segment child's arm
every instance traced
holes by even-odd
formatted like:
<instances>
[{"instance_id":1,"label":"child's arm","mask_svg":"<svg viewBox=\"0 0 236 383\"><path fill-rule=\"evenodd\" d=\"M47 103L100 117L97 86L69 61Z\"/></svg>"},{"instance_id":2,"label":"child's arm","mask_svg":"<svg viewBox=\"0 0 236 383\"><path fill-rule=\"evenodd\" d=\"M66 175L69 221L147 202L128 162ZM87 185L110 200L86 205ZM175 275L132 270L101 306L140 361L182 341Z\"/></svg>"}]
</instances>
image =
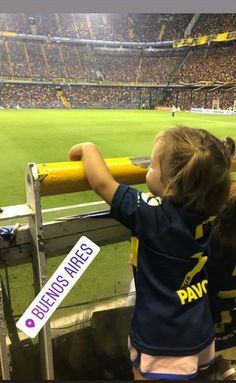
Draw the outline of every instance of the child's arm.
<instances>
[{"instance_id":1,"label":"child's arm","mask_svg":"<svg viewBox=\"0 0 236 383\"><path fill-rule=\"evenodd\" d=\"M115 180L111 174L96 145L87 141L86 143L78 144L72 147L69 152L69 159L72 161L77 161L82 160L84 164L85 174L90 185L95 192L100 196L110 205L112 201L114 195L119 185Z\"/></svg>"}]
</instances>

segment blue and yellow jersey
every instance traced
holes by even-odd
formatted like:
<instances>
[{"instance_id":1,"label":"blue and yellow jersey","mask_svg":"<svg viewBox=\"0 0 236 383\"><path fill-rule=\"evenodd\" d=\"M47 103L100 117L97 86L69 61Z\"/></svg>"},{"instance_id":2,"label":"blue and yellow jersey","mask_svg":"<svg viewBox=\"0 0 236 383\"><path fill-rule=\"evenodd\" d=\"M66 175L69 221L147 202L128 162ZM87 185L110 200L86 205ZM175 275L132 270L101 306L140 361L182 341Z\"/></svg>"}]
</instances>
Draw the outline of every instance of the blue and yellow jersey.
<instances>
[{"instance_id":1,"label":"blue and yellow jersey","mask_svg":"<svg viewBox=\"0 0 236 383\"><path fill-rule=\"evenodd\" d=\"M136 236L132 234L131 235L131 248L130 263L133 267L134 271L135 270L137 269L138 259L138 254L139 238ZM146 196L147 194L147 201L151 201L151 199L156 198L150 193L145 193ZM159 198L157 198L158 203L162 200Z\"/></svg>"},{"instance_id":2,"label":"blue and yellow jersey","mask_svg":"<svg viewBox=\"0 0 236 383\"><path fill-rule=\"evenodd\" d=\"M131 235L131 248L130 263L133 267L137 268L138 258L138 253L139 239L138 237Z\"/></svg>"},{"instance_id":3,"label":"blue and yellow jersey","mask_svg":"<svg viewBox=\"0 0 236 383\"><path fill-rule=\"evenodd\" d=\"M140 351L152 355L189 355L199 352L212 342L214 335L214 331L207 293L208 280L205 265L208 257L209 240L212 222L216 217L205 217L192 213L161 199L152 197L133 188L120 184L113 199L111 209L111 215L125 226L131 230L133 236L137 237L140 242L132 241L133 254L138 253L137 261L133 256L133 263L137 267L136 278L136 302L130 332L131 344Z\"/></svg>"}]
</instances>

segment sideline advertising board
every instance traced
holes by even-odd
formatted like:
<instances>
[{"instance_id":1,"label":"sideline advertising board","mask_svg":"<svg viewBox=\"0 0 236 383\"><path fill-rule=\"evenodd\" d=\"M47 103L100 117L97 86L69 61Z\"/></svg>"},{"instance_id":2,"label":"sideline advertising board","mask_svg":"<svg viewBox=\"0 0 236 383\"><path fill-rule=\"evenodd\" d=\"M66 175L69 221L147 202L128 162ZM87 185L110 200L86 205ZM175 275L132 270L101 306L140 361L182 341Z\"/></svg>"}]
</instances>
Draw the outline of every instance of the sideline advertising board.
<instances>
[{"instance_id":1,"label":"sideline advertising board","mask_svg":"<svg viewBox=\"0 0 236 383\"><path fill-rule=\"evenodd\" d=\"M191 108L191 112L195 113L212 114L217 114L232 115L236 115L236 110L229 110L213 109L196 108Z\"/></svg>"}]
</instances>

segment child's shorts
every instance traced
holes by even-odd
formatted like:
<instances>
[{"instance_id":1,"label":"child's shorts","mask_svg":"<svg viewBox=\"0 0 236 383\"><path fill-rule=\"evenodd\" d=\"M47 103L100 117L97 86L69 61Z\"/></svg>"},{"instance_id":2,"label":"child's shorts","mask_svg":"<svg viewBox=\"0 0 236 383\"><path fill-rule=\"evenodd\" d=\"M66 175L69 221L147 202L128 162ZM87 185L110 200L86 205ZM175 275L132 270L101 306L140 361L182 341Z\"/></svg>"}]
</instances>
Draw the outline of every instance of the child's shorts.
<instances>
[{"instance_id":1,"label":"child's shorts","mask_svg":"<svg viewBox=\"0 0 236 383\"><path fill-rule=\"evenodd\" d=\"M144 378L149 379L159 379L182 380L186 380L194 378L197 374L199 369L203 369L207 368L214 362L215 354L215 343L214 341L207 347L199 353L194 355L186 356L154 356L145 354L138 351L131 345L129 339L128 343L130 354L130 358L133 366L136 373L137 378L135 379L140 379Z\"/></svg>"}]
</instances>

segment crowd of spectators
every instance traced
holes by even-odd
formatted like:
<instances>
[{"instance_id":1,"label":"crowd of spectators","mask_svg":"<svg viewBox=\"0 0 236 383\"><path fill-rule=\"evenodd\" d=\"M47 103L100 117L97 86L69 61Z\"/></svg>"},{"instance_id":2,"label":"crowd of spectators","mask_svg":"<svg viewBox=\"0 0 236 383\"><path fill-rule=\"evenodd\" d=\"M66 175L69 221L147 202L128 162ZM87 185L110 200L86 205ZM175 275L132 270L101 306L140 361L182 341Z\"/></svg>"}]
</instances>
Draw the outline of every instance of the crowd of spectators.
<instances>
[{"instance_id":1,"label":"crowd of spectators","mask_svg":"<svg viewBox=\"0 0 236 383\"><path fill-rule=\"evenodd\" d=\"M33 83L29 85L22 85L6 84L1 86L1 95L4 101L3 107L12 107L17 103L21 107L63 107L63 103L57 93L54 85L35 85L37 81L57 83L83 83L87 85L64 87L65 96L73 107L90 107L116 105L120 107L132 105L135 93L139 94L136 88L126 87L102 86L108 82L143 83L149 82L153 84L186 83L184 84L222 82L235 84L236 72L235 68L236 56L236 42L211 44L187 49L165 49L154 51L149 48L144 50L138 49L105 49L86 44L80 45L67 43L44 41L23 41L16 38L0 38L0 78L12 77L19 80L23 78ZM164 41L183 37L185 30L192 18L192 14L82 14L49 14L45 15L5 14L0 14L0 31L13 31L23 33L35 33L48 36L65 36L103 40L128 41ZM187 110L194 106L203 107L211 107L214 97L220 99L220 107L229 108L236 97L233 91L225 91L220 88L214 91L205 89L199 90L186 89L180 92L175 90L164 100L166 105L172 105L178 94L178 103L182 109ZM192 36L236 30L236 14L201 14L191 32ZM89 83L99 82L101 86L90 86Z\"/></svg>"},{"instance_id":2,"label":"crowd of spectators","mask_svg":"<svg viewBox=\"0 0 236 383\"><path fill-rule=\"evenodd\" d=\"M236 89L205 89L171 89L143 88L127 86L106 86L84 85L63 85L58 92L58 85L34 84L15 84L9 83L0 85L0 108L63 108L67 105L63 104L63 96L68 101L70 108L142 108L144 104L146 108L153 108L157 105L162 106L168 106L175 105L183 111L188 111L192 108L207 108L211 109L213 106L213 101L221 109L232 109L236 98Z\"/></svg>"},{"instance_id":3,"label":"crowd of spectators","mask_svg":"<svg viewBox=\"0 0 236 383\"><path fill-rule=\"evenodd\" d=\"M7 47L7 43L6 43L2 40L0 40L0 74L3 76L13 76L14 74L12 67L11 62L8 55Z\"/></svg>"},{"instance_id":4,"label":"crowd of spectators","mask_svg":"<svg viewBox=\"0 0 236 383\"><path fill-rule=\"evenodd\" d=\"M153 82L161 84L169 81L191 83L196 83L200 81L210 82L214 81L229 82L235 80L236 76L235 64L236 60L236 44L230 43L225 46L196 47L192 49L186 60L185 58L186 52L182 50L164 50L150 54L148 50L144 52L135 50L128 53L119 51L111 51L103 52L88 45L81 46L64 44L35 42L28 43L10 40L0 41L0 76L8 76L30 78L36 79L41 78L51 78L74 79L88 81L95 81L100 80L120 82Z\"/></svg>"},{"instance_id":5,"label":"crowd of spectators","mask_svg":"<svg viewBox=\"0 0 236 383\"><path fill-rule=\"evenodd\" d=\"M94 14L37 14L33 15L21 14L8 14L0 13L0 30L5 31L28 34L37 34L46 36L73 37L87 39L91 39L121 41L162 41L178 39L184 36L184 32L194 14ZM193 37L205 34L221 33L227 31L234 31L236 27L236 19L235 14L201 14L191 33Z\"/></svg>"},{"instance_id":6,"label":"crowd of spectators","mask_svg":"<svg viewBox=\"0 0 236 383\"><path fill-rule=\"evenodd\" d=\"M73 78L82 79L86 78L85 74L86 72L86 67L85 69L84 65L83 56L84 58L83 52L84 48L79 48L73 45L69 45L63 44L61 46L61 50L64 63L68 76L66 77L73 79Z\"/></svg>"},{"instance_id":7,"label":"crowd of spectators","mask_svg":"<svg viewBox=\"0 0 236 383\"><path fill-rule=\"evenodd\" d=\"M176 105L183 111L188 111L192 108L200 108L211 109L213 106L213 101L216 101L215 105L219 103L219 109L233 109L234 103L236 99L236 89L205 89L200 90L196 89L172 90L164 100L163 102L163 106Z\"/></svg>"},{"instance_id":8,"label":"crowd of spectators","mask_svg":"<svg viewBox=\"0 0 236 383\"><path fill-rule=\"evenodd\" d=\"M3 108L59 108L63 106L59 97L58 97L56 88L52 85L18 84L17 85L8 83L9 84L1 84L0 89L0 107Z\"/></svg>"},{"instance_id":9,"label":"crowd of spectators","mask_svg":"<svg viewBox=\"0 0 236 383\"><path fill-rule=\"evenodd\" d=\"M88 81L95 81L99 80L121 82L151 82L160 83L167 82L170 73L180 65L184 57L182 51L177 52L172 50L164 51L150 55L148 52L144 53L137 50L129 53L116 51L106 52L105 53L95 49L89 45L80 46L74 45L52 43L32 42L26 43L17 41L7 40L1 42L0 59L0 75L7 76L30 78L36 79L41 78L53 78L72 79Z\"/></svg>"},{"instance_id":10,"label":"crowd of spectators","mask_svg":"<svg viewBox=\"0 0 236 383\"><path fill-rule=\"evenodd\" d=\"M193 49L187 60L185 61L180 70L175 77L175 81L181 81L189 83L195 83L201 81L208 81L206 82L215 81L229 82L236 79L236 74L235 64L236 60L236 44L233 45L221 47L221 46L206 47L202 47Z\"/></svg>"},{"instance_id":11,"label":"crowd of spectators","mask_svg":"<svg viewBox=\"0 0 236 383\"><path fill-rule=\"evenodd\" d=\"M104 80L109 81L135 82L137 77L138 70L140 61L140 56L130 55L117 55L119 54L113 55L109 54L107 55L97 55L96 58L99 70L100 70L103 76ZM151 74L148 79L151 81Z\"/></svg>"},{"instance_id":12,"label":"crowd of spectators","mask_svg":"<svg viewBox=\"0 0 236 383\"><path fill-rule=\"evenodd\" d=\"M45 58L44 53L45 55L45 51L43 49L43 45L38 43L29 42L26 46L27 48L27 53L29 61L29 66L31 67L32 77L35 78L46 78L49 76ZM24 76L23 73L22 76Z\"/></svg>"},{"instance_id":13,"label":"crowd of spectators","mask_svg":"<svg viewBox=\"0 0 236 383\"><path fill-rule=\"evenodd\" d=\"M37 14L33 15L21 14L6 14L2 13L0 16L0 31L6 31L27 34L35 34L47 36L66 37L73 37L85 39L109 40L116 41L156 41L171 40L181 38L193 15L191 14L97 14Z\"/></svg>"},{"instance_id":14,"label":"crowd of spectators","mask_svg":"<svg viewBox=\"0 0 236 383\"><path fill-rule=\"evenodd\" d=\"M212 108L213 102L213 100L219 100L219 108L222 109L226 109L233 108L234 104L234 102L236 99L236 91L235 89L227 90L217 89L219 90L215 90L209 91L207 93L207 97L205 105L206 108Z\"/></svg>"},{"instance_id":15,"label":"crowd of spectators","mask_svg":"<svg viewBox=\"0 0 236 383\"><path fill-rule=\"evenodd\" d=\"M234 31L236 30L236 14L232 12L232 14L201 14L191 33L191 37L195 37L203 35L207 35L220 33Z\"/></svg>"},{"instance_id":16,"label":"crowd of spectators","mask_svg":"<svg viewBox=\"0 0 236 383\"><path fill-rule=\"evenodd\" d=\"M35 34L47 36L68 37L87 39L122 41L162 41L175 40L184 37L184 33L194 14L158 14L154 13L150 14L95 14L91 13L87 14L82 13L68 14L20 14L0 13L0 31L6 31L27 34ZM236 14L201 14L193 28L191 35L192 37L229 31L235 31L236 27Z\"/></svg>"},{"instance_id":17,"label":"crowd of spectators","mask_svg":"<svg viewBox=\"0 0 236 383\"><path fill-rule=\"evenodd\" d=\"M64 88L63 92L70 104L72 108L131 108L132 88L128 87L111 87L103 86L105 87L97 86L68 86Z\"/></svg>"},{"instance_id":18,"label":"crowd of spectators","mask_svg":"<svg viewBox=\"0 0 236 383\"><path fill-rule=\"evenodd\" d=\"M68 75L66 67L60 46L58 46L54 44L44 44L43 43L42 48L44 50L44 54L47 70L48 68L48 73L49 77L69 78L68 77Z\"/></svg>"},{"instance_id":19,"label":"crowd of spectators","mask_svg":"<svg viewBox=\"0 0 236 383\"><path fill-rule=\"evenodd\" d=\"M13 32L20 33L31 34L31 31L30 22L27 15L19 13L12 13L14 14L8 13L0 13L0 31L7 32Z\"/></svg>"},{"instance_id":20,"label":"crowd of spectators","mask_svg":"<svg viewBox=\"0 0 236 383\"><path fill-rule=\"evenodd\" d=\"M63 95L70 104L70 108L130 108L135 105L131 104L132 94L135 89L130 87L90 86L74 86L66 85L61 90ZM0 89L0 108L63 108L64 106L60 96L56 85L30 84L1 84Z\"/></svg>"},{"instance_id":21,"label":"crowd of spectators","mask_svg":"<svg viewBox=\"0 0 236 383\"><path fill-rule=\"evenodd\" d=\"M12 71L16 77L21 77L23 73L25 77L29 77L32 75L31 68L28 61L28 56L26 53L26 47L25 43L14 42L10 40L6 42L9 59L9 66L11 67Z\"/></svg>"},{"instance_id":22,"label":"crowd of spectators","mask_svg":"<svg viewBox=\"0 0 236 383\"><path fill-rule=\"evenodd\" d=\"M163 41L166 41L180 39L184 37L184 32L192 18L193 15L186 14L186 15L182 14L178 14L176 15L172 15L172 17L167 18L165 23L164 26L165 26L164 31L162 38Z\"/></svg>"},{"instance_id":23,"label":"crowd of spectators","mask_svg":"<svg viewBox=\"0 0 236 383\"><path fill-rule=\"evenodd\" d=\"M152 81L156 83L167 83L173 71L177 70L182 62L184 57L180 54L175 56L170 53L169 52L169 56L160 54L156 56L143 56L140 68L138 77L138 81L143 82L147 81Z\"/></svg>"}]
</instances>

